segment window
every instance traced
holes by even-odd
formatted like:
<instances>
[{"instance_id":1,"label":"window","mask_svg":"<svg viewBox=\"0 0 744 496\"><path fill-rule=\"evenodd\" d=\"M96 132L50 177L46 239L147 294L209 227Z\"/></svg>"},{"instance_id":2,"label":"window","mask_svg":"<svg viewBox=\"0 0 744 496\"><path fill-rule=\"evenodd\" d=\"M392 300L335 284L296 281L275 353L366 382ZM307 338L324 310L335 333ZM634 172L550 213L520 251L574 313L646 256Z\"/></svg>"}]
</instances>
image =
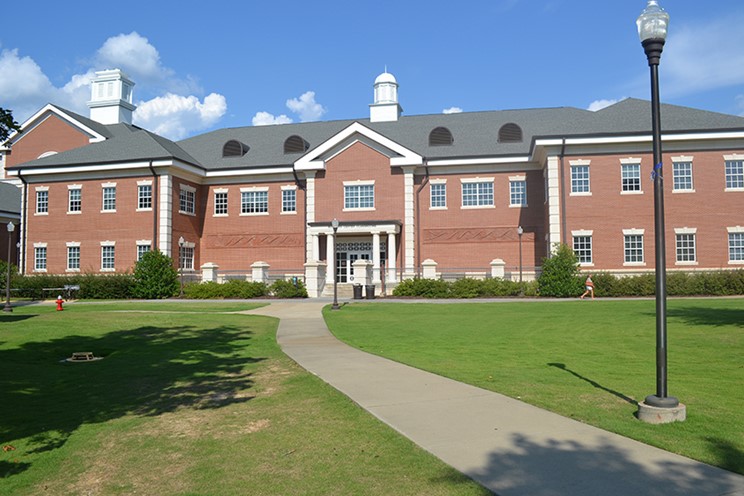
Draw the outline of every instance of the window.
<instances>
[{"instance_id":1,"label":"window","mask_svg":"<svg viewBox=\"0 0 744 496\"><path fill-rule=\"evenodd\" d=\"M70 187L68 190L68 213L77 212L81 212L82 208L82 193L80 187Z\"/></svg>"},{"instance_id":2,"label":"window","mask_svg":"<svg viewBox=\"0 0 744 496\"><path fill-rule=\"evenodd\" d=\"M589 165L573 165L570 167L571 181L571 194L590 193L590 180Z\"/></svg>"},{"instance_id":3,"label":"window","mask_svg":"<svg viewBox=\"0 0 744 496\"><path fill-rule=\"evenodd\" d=\"M643 248L643 234L626 234L624 237L624 262L627 264L633 264L644 263Z\"/></svg>"},{"instance_id":4,"label":"window","mask_svg":"<svg viewBox=\"0 0 744 496\"><path fill-rule=\"evenodd\" d=\"M181 185L179 197L179 212L187 214L195 214L195 189L189 186L185 185Z\"/></svg>"},{"instance_id":5,"label":"window","mask_svg":"<svg viewBox=\"0 0 744 496\"><path fill-rule=\"evenodd\" d=\"M80 245L67 245L67 271L80 271Z\"/></svg>"},{"instance_id":6,"label":"window","mask_svg":"<svg viewBox=\"0 0 744 496\"><path fill-rule=\"evenodd\" d=\"M494 206L493 181L489 181L487 182L466 182L462 183L462 207L487 206Z\"/></svg>"},{"instance_id":7,"label":"window","mask_svg":"<svg viewBox=\"0 0 744 496\"><path fill-rule=\"evenodd\" d=\"M36 190L36 214L47 214L48 212L49 198L49 194L48 190Z\"/></svg>"},{"instance_id":8,"label":"window","mask_svg":"<svg viewBox=\"0 0 744 496\"><path fill-rule=\"evenodd\" d=\"M102 211L107 212L116 211L116 186L105 186L102 190L102 196L103 194L102 203Z\"/></svg>"},{"instance_id":9,"label":"window","mask_svg":"<svg viewBox=\"0 0 744 496\"><path fill-rule=\"evenodd\" d=\"M293 189L282 189L282 213L292 213L296 212L296 190L292 188Z\"/></svg>"},{"instance_id":10,"label":"window","mask_svg":"<svg viewBox=\"0 0 744 496\"><path fill-rule=\"evenodd\" d=\"M138 210L145 210L152 209L152 184L139 184L138 187Z\"/></svg>"},{"instance_id":11,"label":"window","mask_svg":"<svg viewBox=\"0 0 744 496\"><path fill-rule=\"evenodd\" d=\"M573 235L573 249L578 258L579 264L593 264L592 251L592 235Z\"/></svg>"},{"instance_id":12,"label":"window","mask_svg":"<svg viewBox=\"0 0 744 496\"><path fill-rule=\"evenodd\" d=\"M37 246L34 250L34 271L47 271L47 246Z\"/></svg>"},{"instance_id":13,"label":"window","mask_svg":"<svg viewBox=\"0 0 744 496\"><path fill-rule=\"evenodd\" d=\"M228 215L228 191L216 191L214 198L214 215Z\"/></svg>"},{"instance_id":14,"label":"window","mask_svg":"<svg viewBox=\"0 0 744 496\"><path fill-rule=\"evenodd\" d=\"M621 164L622 178L622 192L641 192L640 168L640 164Z\"/></svg>"},{"instance_id":15,"label":"window","mask_svg":"<svg viewBox=\"0 0 744 496\"><path fill-rule=\"evenodd\" d=\"M115 270L115 246L110 244L106 244L101 246L101 271L111 271Z\"/></svg>"},{"instance_id":16,"label":"window","mask_svg":"<svg viewBox=\"0 0 744 496\"><path fill-rule=\"evenodd\" d=\"M241 191L241 214L251 214L268 213L268 191L262 190L258 191Z\"/></svg>"},{"instance_id":17,"label":"window","mask_svg":"<svg viewBox=\"0 0 744 496\"><path fill-rule=\"evenodd\" d=\"M510 206L527 206L526 187L526 180L510 180L509 184L510 188Z\"/></svg>"},{"instance_id":18,"label":"window","mask_svg":"<svg viewBox=\"0 0 744 496\"><path fill-rule=\"evenodd\" d=\"M370 209L374 208L374 184L363 184L359 185L344 185L344 209Z\"/></svg>"},{"instance_id":19,"label":"window","mask_svg":"<svg viewBox=\"0 0 744 496\"><path fill-rule=\"evenodd\" d=\"M686 161L682 161L678 162L673 162L673 191L693 191L692 162Z\"/></svg>"},{"instance_id":20,"label":"window","mask_svg":"<svg viewBox=\"0 0 744 496\"><path fill-rule=\"evenodd\" d=\"M193 244L188 243L183 246L179 247L179 268L185 270L193 270L194 264L194 248Z\"/></svg>"},{"instance_id":21,"label":"window","mask_svg":"<svg viewBox=\"0 0 744 496\"><path fill-rule=\"evenodd\" d=\"M143 255L151 250L151 244L142 242L142 243L138 242L137 247L137 256L136 260L139 262L142 259Z\"/></svg>"},{"instance_id":22,"label":"window","mask_svg":"<svg viewBox=\"0 0 744 496\"><path fill-rule=\"evenodd\" d=\"M744 262L744 231L742 232L729 232L728 235L729 257L729 262Z\"/></svg>"},{"instance_id":23,"label":"window","mask_svg":"<svg viewBox=\"0 0 744 496\"><path fill-rule=\"evenodd\" d=\"M696 262L695 233L676 233L676 260L678 263L691 262Z\"/></svg>"},{"instance_id":24,"label":"window","mask_svg":"<svg viewBox=\"0 0 744 496\"><path fill-rule=\"evenodd\" d=\"M446 183L437 183L431 182L431 187L430 208L446 208Z\"/></svg>"},{"instance_id":25,"label":"window","mask_svg":"<svg viewBox=\"0 0 744 496\"><path fill-rule=\"evenodd\" d=\"M725 173L726 189L744 189L744 160L726 160L725 165Z\"/></svg>"}]
</instances>

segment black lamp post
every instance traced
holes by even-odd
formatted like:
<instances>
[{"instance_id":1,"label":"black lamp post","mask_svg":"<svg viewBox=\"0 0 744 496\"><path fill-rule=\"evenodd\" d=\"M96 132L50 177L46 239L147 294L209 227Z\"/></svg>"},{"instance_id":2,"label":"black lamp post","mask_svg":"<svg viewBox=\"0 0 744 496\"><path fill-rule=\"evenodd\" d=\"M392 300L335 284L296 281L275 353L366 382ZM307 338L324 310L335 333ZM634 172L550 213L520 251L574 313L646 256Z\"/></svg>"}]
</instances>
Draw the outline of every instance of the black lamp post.
<instances>
[{"instance_id":1,"label":"black lamp post","mask_svg":"<svg viewBox=\"0 0 744 496\"><path fill-rule=\"evenodd\" d=\"M679 406L679 399L667 395L667 358L666 275L665 236L662 161L660 105L659 90L658 67L667 34L669 16L658 4L657 0L649 0L647 6L637 20L638 32L648 60L651 78L651 101L652 121L654 200L655 268L656 280L656 394L646 397L645 404L658 408L674 408Z\"/></svg>"},{"instance_id":2,"label":"black lamp post","mask_svg":"<svg viewBox=\"0 0 744 496\"><path fill-rule=\"evenodd\" d=\"M183 249L185 245L185 240L182 235L178 240L179 250L179 268L180 284L180 288L179 297L183 299L184 293L184 289L183 268L185 260L184 257Z\"/></svg>"},{"instance_id":3,"label":"black lamp post","mask_svg":"<svg viewBox=\"0 0 744 496\"><path fill-rule=\"evenodd\" d=\"M517 231L519 242L519 278L520 288L523 281L523 269L522 246L522 236L524 231L521 225L517 227Z\"/></svg>"},{"instance_id":4,"label":"black lamp post","mask_svg":"<svg viewBox=\"0 0 744 496\"><path fill-rule=\"evenodd\" d=\"M333 231L333 255L332 268L333 272L334 294L333 302L332 306L332 310L339 310L339 306L337 296L337 275L336 271L337 261L336 245L337 247L336 239L337 231L340 223L335 217L331 223Z\"/></svg>"},{"instance_id":5,"label":"black lamp post","mask_svg":"<svg viewBox=\"0 0 744 496\"><path fill-rule=\"evenodd\" d=\"M7 262L6 290L6 302L3 309L4 312L12 312L12 307L10 303L10 289L11 269L11 265L12 233L14 232L15 226L11 221L7 225L8 239Z\"/></svg>"}]
</instances>

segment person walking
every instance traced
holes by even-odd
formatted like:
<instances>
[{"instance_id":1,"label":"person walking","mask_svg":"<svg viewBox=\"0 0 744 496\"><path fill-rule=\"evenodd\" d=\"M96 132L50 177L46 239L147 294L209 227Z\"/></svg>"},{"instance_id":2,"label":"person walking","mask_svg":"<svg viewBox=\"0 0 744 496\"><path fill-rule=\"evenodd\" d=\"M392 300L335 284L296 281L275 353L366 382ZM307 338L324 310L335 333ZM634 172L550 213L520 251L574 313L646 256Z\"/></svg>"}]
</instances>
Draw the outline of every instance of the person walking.
<instances>
[{"instance_id":1,"label":"person walking","mask_svg":"<svg viewBox=\"0 0 744 496\"><path fill-rule=\"evenodd\" d=\"M593 299L595 298L594 291L594 284L591 278L591 273L587 278L585 282L585 291L580 297L580 299L584 299L585 295L591 294L591 298Z\"/></svg>"}]
</instances>

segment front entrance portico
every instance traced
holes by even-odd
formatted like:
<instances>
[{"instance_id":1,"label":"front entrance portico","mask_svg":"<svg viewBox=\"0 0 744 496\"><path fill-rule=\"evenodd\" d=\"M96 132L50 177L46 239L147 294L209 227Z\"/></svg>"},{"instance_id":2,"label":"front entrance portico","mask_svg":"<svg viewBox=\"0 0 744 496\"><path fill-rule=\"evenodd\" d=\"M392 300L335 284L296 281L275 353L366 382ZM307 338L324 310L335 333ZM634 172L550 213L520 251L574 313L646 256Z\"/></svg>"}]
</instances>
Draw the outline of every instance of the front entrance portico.
<instances>
[{"instance_id":1,"label":"front entrance portico","mask_svg":"<svg viewBox=\"0 0 744 496\"><path fill-rule=\"evenodd\" d=\"M360 259L372 261L372 284L379 284L384 276L387 282L397 282L397 238L401 228L400 221L369 221L357 222L341 221L338 228L335 241L333 230L330 222L313 222L308 224L308 233L311 239L312 247L312 261L321 261L320 238L325 236L325 261L336 261L328 266L326 274L326 284L334 284L334 274L338 283L353 283L353 262ZM385 268L385 275L380 271Z\"/></svg>"}]
</instances>

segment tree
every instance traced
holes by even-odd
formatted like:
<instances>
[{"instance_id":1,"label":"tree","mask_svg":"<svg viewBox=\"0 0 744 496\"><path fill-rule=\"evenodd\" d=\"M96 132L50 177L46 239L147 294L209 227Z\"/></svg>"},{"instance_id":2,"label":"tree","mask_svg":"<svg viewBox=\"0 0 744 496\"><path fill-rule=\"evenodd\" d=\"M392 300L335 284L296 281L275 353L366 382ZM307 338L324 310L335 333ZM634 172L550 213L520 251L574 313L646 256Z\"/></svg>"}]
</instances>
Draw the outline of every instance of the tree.
<instances>
[{"instance_id":1,"label":"tree","mask_svg":"<svg viewBox=\"0 0 744 496\"><path fill-rule=\"evenodd\" d=\"M581 281L579 277L578 258L571 248L565 244L561 244L552 257L543 260L542 272L538 280L539 290L541 296L557 297L569 297L578 296L582 291Z\"/></svg>"},{"instance_id":2,"label":"tree","mask_svg":"<svg viewBox=\"0 0 744 496\"><path fill-rule=\"evenodd\" d=\"M0 106L0 144L4 144L10 134L14 131L19 131L21 130L20 126L14 119L12 115L12 111L4 109Z\"/></svg>"},{"instance_id":3,"label":"tree","mask_svg":"<svg viewBox=\"0 0 744 496\"><path fill-rule=\"evenodd\" d=\"M179 288L178 274L173 265L173 260L158 250L155 250L144 253L141 259L137 262L134 272L135 284L133 293L136 298L151 299L158 299L171 297L178 294Z\"/></svg>"}]
</instances>

